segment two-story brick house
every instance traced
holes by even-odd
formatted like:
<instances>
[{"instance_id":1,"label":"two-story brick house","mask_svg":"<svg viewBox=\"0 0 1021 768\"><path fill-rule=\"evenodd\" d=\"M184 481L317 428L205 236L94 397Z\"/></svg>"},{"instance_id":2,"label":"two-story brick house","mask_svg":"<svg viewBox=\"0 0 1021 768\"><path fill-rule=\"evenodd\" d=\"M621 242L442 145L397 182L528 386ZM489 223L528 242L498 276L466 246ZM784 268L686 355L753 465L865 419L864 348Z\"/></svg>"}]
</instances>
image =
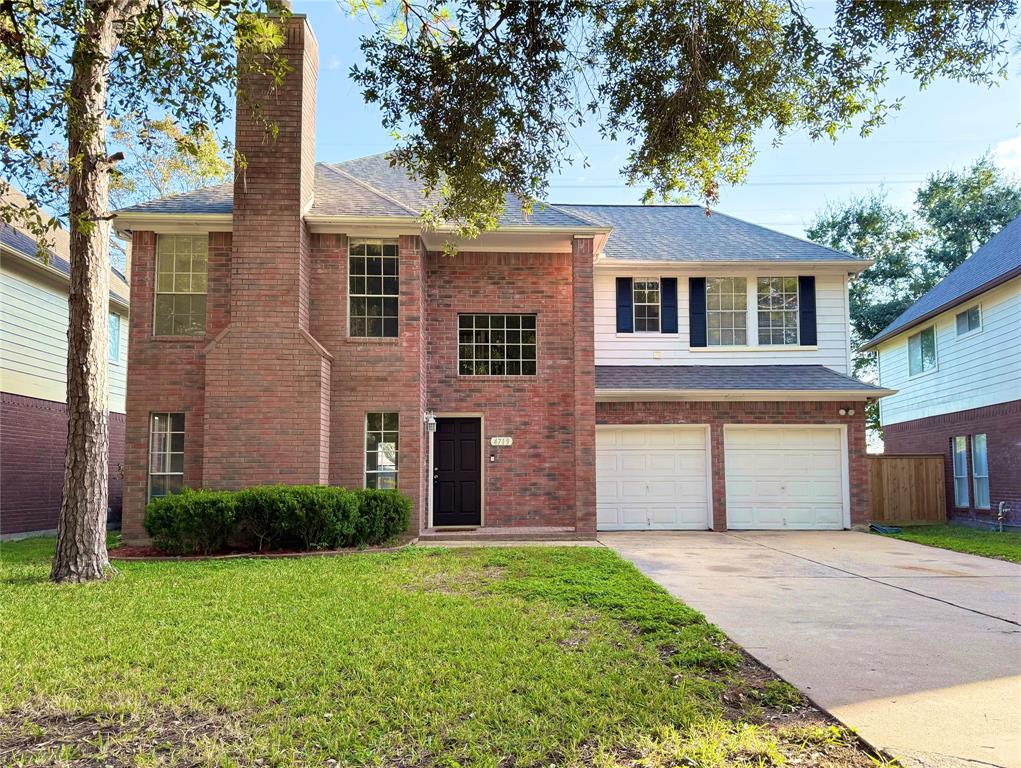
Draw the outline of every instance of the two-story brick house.
<instances>
[{"instance_id":1,"label":"two-story brick house","mask_svg":"<svg viewBox=\"0 0 1021 768\"><path fill-rule=\"evenodd\" d=\"M498 230L460 244L456 257L441 253L450 231L422 231L418 219L426 202L418 185L381 155L335 164L314 162L316 43L303 17L291 21L285 51L293 67L263 107L280 131L274 141L239 109L236 142L248 165L233 183L119 211L116 227L132 237L134 310L128 386L124 532L139 539L146 498L184 486L222 488L274 482L399 488L414 501L413 531L429 536L464 527L480 535L593 536L598 528L845 527L865 521L864 402L884 392L848 378L847 281L868 265L849 256L693 207L541 206L526 216L512 200ZM266 87L251 75L239 84L243 93Z\"/></svg>"}]
</instances>

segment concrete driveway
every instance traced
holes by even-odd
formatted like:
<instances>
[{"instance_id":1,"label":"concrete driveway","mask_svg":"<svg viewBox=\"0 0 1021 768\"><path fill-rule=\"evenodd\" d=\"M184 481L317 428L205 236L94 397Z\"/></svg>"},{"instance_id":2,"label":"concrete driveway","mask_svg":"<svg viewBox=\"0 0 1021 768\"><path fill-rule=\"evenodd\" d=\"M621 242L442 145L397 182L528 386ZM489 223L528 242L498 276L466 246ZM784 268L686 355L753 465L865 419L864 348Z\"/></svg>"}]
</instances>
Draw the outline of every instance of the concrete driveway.
<instances>
[{"instance_id":1,"label":"concrete driveway","mask_svg":"<svg viewBox=\"0 0 1021 768\"><path fill-rule=\"evenodd\" d=\"M701 611L745 649L869 741L910 765L949 766L978 762L1014 768L1021 765L1021 566L854 532L650 533L602 533L600 539L681 600Z\"/></svg>"}]
</instances>

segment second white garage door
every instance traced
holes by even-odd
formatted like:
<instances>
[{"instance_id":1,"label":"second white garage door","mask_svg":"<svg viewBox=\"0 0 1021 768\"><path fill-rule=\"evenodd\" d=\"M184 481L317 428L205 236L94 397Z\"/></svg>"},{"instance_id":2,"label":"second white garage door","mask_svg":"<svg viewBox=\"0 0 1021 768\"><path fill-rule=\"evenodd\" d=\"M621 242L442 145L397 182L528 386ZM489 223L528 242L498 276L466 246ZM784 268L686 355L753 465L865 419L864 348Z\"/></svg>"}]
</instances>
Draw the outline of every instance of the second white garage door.
<instances>
[{"instance_id":1,"label":"second white garage door","mask_svg":"<svg viewBox=\"0 0 1021 768\"><path fill-rule=\"evenodd\" d=\"M707 481L708 465L706 428L701 426L631 426L627 427L598 427L596 431L597 477L597 527L601 530L665 530L688 529L705 530L710 526Z\"/></svg>"},{"instance_id":2,"label":"second white garage door","mask_svg":"<svg viewBox=\"0 0 1021 768\"><path fill-rule=\"evenodd\" d=\"M838 427L803 427L797 428L728 426L724 429L727 525L733 529L841 529L845 523L845 455L842 430Z\"/></svg>"}]
</instances>

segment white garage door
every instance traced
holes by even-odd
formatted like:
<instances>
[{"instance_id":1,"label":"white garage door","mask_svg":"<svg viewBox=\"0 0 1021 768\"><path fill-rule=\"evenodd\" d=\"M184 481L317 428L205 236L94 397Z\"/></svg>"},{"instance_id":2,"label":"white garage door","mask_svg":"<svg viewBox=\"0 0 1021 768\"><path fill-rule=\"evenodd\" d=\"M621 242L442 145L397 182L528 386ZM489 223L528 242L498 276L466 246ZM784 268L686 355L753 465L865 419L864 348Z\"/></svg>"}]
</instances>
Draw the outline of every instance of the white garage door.
<instances>
[{"instance_id":1,"label":"white garage door","mask_svg":"<svg viewBox=\"0 0 1021 768\"><path fill-rule=\"evenodd\" d=\"M705 427L697 426L635 426L631 427L598 427L596 432L597 464L597 526L599 530L694 529L703 530L709 528L709 506L707 490L707 444Z\"/></svg>"},{"instance_id":2,"label":"white garage door","mask_svg":"<svg viewBox=\"0 0 1021 768\"><path fill-rule=\"evenodd\" d=\"M757 428L728 426L724 429L727 524L732 529L839 529L843 527L845 502L842 433L841 428Z\"/></svg>"}]
</instances>

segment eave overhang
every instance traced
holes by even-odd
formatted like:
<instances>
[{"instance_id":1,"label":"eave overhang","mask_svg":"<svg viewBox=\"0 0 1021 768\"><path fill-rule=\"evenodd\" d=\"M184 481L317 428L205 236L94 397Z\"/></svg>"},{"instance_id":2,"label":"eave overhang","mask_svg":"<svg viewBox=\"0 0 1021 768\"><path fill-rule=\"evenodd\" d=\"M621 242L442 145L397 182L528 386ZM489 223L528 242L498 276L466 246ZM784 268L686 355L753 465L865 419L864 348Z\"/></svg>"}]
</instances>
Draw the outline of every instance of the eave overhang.
<instances>
[{"instance_id":1,"label":"eave overhang","mask_svg":"<svg viewBox=\"0 0 1021 768\"><path fill-rule=\"evenodd\" d=\"M785 390L721 389L651 389L647 388L627 389L614 389L596 388L596 402L688 401L755 401L764 402L853 401L858 402L869 401L896 394L897 390L887 389L878 389L863 391L859 389L837 390Z\"/></svg>"}]
</instances>

